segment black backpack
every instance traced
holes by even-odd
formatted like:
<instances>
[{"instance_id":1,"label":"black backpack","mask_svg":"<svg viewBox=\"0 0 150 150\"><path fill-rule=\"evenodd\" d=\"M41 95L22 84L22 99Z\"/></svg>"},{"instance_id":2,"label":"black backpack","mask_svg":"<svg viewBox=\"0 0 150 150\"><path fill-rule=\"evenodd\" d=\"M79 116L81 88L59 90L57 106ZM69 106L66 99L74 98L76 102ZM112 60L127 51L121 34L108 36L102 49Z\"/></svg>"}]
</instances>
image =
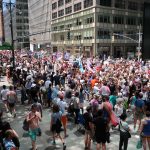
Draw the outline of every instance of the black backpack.
<instances>
[{"instance_id":1,"label":"black backpack","mask_svg":"<svg viewBox=\"0 0 150 150\"><path fill-rule=\"evenodd\" d=\"M59 118L58 120L57 118L56 123L56 127L57 129L62 127L62 124Z\"/></svg>"},{"instance_id":2,"label":"black backpack","mask_svg":"<svg viewBox=\"0 0 150 150\"><path fill-rule=\"evenodd\" d=\"M23 122L23 128L22 126L23 130L28 131L29 131L29 122L27 122L26 118Z\"/></svg>"}]
</instances>

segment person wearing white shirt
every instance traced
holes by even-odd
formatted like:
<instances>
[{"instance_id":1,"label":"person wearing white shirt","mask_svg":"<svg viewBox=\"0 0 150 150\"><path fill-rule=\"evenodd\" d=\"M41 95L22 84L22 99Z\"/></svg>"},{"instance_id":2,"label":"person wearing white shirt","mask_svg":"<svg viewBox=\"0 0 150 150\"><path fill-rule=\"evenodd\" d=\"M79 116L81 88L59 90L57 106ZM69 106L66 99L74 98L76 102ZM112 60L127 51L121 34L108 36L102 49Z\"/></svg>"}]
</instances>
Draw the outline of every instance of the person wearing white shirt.
<instances>
[{"instance_id":1,"label":"person wearing white shirt","mask_svg":"<svg viewBox=\"0 0 150 150\"><path fill-rule=\"evenodd\" d=\"M50 84L51 84L50 78L48 77L45 83L45 88L48 89Z\"/></svg>"},{"instance_id":2,"label":"person wearing white shirt","mask_svg":"<svg viewBox=\"0 0 150 150\"><path fill-rule=\"evenodd\" d=\"M119 118L123 113L123 107L122 102L122 98L118 98L117 101L117 103L114 108L115 108L115 112L117 117Z\"/></svg>"},{"instance_id":3,"label":"person wearing white shirt","mask_svg":"<svg viewBox=\"0 0 150 150\"><path fill-rule=\"evenodd\" d=\"M7 87L4 85L3 84L3 89L1 91L1 99L5 107L6 111L7 113L8 111L7 98L7 94L9 90L5 88Z\"/></svg>"}]
</instances>

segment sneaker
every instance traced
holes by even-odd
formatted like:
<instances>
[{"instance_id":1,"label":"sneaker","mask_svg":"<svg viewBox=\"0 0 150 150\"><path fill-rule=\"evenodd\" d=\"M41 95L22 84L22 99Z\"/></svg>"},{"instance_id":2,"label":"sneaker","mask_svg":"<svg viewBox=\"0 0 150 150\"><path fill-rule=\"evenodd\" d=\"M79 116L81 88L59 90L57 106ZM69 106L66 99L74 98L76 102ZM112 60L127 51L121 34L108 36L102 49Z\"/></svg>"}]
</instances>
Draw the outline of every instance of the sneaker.
<instances>
[{"instance_id":1,"label":"sneaker","mask_svg":"<svg viewBox=\"0 0 150 150\"><path fill-rule=\"evenodd\" d=\"M64 143L63 148L63 150L66 150L66 145Z\"/></svg>"}]
</instances>

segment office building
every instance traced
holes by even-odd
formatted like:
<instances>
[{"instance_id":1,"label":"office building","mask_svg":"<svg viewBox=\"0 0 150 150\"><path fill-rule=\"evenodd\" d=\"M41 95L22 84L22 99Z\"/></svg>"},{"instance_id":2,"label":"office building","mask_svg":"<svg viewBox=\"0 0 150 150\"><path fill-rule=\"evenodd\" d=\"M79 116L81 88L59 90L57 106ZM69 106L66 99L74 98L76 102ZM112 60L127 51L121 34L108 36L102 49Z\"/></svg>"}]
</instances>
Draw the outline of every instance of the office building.
<instances>
[{"instance_id":1,"label":"office building","mask_svg":"<svg viewBox=\"0 0 150 150\"><path fill-rule=\"evenodd\" d=\"M50 34L51 27L50 29L51 24L50 19L51 21L51 14L50 10L51 6L50 4L51 4L49 0L30 0L28 1L29 11L29 24L30 38L30 49L47 48L49 48L51 44L51 32Z\"/></svg>"},{"instance_id":2,"label":"office building","mask_svg":"<svg viewBox=\"0 0 150 150\"><path fill-rule=\"evenodd\" d=\"M117 57L126 56L124 57L131 56L136 54L137 48L139 46L138 41L139 36L137 35L142 31L143 17L143 8L144 0L84 0L51 0L52 5L51 6L52 21L51 22L52 36L51 34L53 51L67 51L78 55L82 53L88 56L104 55Z\"/></svg>"},{"instance_id":3,"label":"office building","mask_svg":"<svg viewBox=\"0 0 150 150\"><path fill-rule=\"evenodd\" d=\"M29 47L29 29L28 12L28 0L16 0L12 6L12 16L13 28L14 42L15 48L20 49L28 49ZM8 4L6 8L6 6L4 6L4 14L3 12L4 20L4 24L5 38L5 42L11 43L11 38L10 21L10 14Z\"/></svg>"}]
</instances>

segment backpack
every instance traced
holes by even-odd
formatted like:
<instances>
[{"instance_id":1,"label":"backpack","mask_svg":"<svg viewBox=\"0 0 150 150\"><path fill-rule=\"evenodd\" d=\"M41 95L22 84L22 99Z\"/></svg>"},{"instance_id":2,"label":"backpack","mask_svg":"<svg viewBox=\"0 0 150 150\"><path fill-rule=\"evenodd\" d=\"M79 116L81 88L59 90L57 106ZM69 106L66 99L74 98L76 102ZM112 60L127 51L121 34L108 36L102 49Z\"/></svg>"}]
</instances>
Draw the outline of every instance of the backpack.
<instances>
[{"instance_id":1,"label":"backpack","mask_svg":"<svg viewBox=\"0 0 150 150\"><path fill-rule=\"evenodd\" d=\"M29 131L29 122L25 119L23 122L23 128L22 126L23 130L28 131Z\"/></svg>"},{"instance_id":2,"label":"backpack","mask_svg":"<svg viewBox=\"0 0 150 150\"><path fill-rule=\"evenodd\" d=\"M57 129L62 127L62 124L59 118L58 120L57 118L56 123L56 127Z\"/></svg>"}]
</instances>

